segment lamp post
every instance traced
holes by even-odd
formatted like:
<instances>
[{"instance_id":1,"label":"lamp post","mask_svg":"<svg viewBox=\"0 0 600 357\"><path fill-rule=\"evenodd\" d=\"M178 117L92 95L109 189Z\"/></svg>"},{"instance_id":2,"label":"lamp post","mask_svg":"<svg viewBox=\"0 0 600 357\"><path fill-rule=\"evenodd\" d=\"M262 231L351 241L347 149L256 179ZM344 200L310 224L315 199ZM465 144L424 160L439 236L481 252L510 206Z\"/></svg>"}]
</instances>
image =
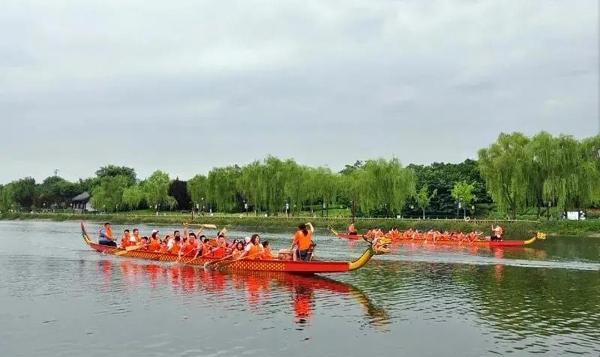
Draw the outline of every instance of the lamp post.
<instances>
[{"instance_id":1,"label":"lamp post","mask_svg":"<svg viewBox=\"0 0 600 357\"><path fill-rule=\"evenodd\" d=\"M286 201L285 206L286 216L289 217L289 203L287 202Z\"/></svg>"},{"instance_id":2,"label":"lamp post","mask_svg":"<svg viewBox=\"0 0 600 357\"><path fill-rule=\"evenodd\" d=\"M244 201L244 208L246 216L248 216L248 203L245 199Z\"/></svg>"}]
</instances>

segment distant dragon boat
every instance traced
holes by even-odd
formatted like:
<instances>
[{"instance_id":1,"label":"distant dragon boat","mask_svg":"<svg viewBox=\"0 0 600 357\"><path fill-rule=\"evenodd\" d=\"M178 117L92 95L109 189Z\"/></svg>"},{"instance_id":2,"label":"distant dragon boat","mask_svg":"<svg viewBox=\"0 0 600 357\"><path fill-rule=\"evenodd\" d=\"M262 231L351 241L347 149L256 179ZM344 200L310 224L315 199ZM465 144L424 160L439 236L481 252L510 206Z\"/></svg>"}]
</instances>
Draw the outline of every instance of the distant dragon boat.
<instances>
[{"instance_id":1,"label":"distant dragon boat","mask_svg":"<svg viewBox=\"0 0 600 357\"><path fill-rule=\"evenodd\" d=\"M461 240L439 239L426 239L422 238L418 239L405 238L401 237L386 237L394 243L403 244L423 244L457 246L464 246L487 247L493 248L500 247L520 247L532 244L533 243L538 240L542 240L546 239L546 234L539 232L534 236L527 240L505 240L495 241L482 239L472 240ZM352 235L345 233L339 233L332 229L331 228L332 233L339 238L351 240L357 240L366 237L363 235Z\"/></svg>"},{"instance_id":2,"label":"distant dragon boat","mask_svg":"<svg viewBox=\"0 0 600 357\"><path fill-rule=\"evenodd\" d=\"M298 261L274 259L250 259L232 260L224 261L220 264L220 259L210 257L182 258L175 254L154 252L140 249L129 251L125 249L116 247L103 245L96 243L92 240L87 232L83 223L81 223L81 232L85 243L94 250L101 253L118 256L165 262L178 262L186 265L199 266L203 266L207 263L211 263L215 264L220 268L232 271L240 270L246 271L282 272L289 273L304 274L327 273L338 273L356 270L367 264L374 255L386 254L390 251L389 246L390 240L386 238L371 239L364 237L364 240L368 243L368 247L360 257L353 261L323 261L319 260L303 261Z\"/></svg>"}]
</instances>

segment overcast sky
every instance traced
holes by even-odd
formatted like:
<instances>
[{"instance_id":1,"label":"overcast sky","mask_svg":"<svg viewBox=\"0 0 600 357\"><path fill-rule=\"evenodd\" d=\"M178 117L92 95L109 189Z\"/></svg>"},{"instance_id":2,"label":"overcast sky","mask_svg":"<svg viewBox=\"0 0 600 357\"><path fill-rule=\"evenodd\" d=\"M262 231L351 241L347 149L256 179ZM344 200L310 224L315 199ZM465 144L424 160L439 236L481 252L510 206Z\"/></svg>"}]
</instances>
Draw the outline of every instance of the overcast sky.
<instances>
[{"instance_id":1,"label":"overcast sky","mask_svg":"<svg viewBox=\"0 0 600 357\"><path fill-rule=\"evenodd\" d=\"M324 165L336 170L358 159L398 157L403 163L457 162L476 157L478 149L489 145L501 132L519 131L530 134L543 130L588 138L599 131L598 24L598 0L486 1L171 1L49 1L3 0L0 15L0 184L28 175L42 180L56 169L67 179L92 176L97 167L110 163L134 167L142 179L158 168L184 179L218 166L247 163L270 154L310 165Z\"/></svg>"}]
</instances>

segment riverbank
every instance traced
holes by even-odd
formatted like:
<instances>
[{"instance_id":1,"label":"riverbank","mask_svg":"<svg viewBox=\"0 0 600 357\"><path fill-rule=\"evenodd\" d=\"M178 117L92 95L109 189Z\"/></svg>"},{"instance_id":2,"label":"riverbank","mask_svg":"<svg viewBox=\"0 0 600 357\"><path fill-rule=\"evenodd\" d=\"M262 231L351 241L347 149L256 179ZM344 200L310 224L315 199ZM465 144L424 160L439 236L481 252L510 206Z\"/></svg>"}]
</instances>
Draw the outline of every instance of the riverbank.
<instances>
[{"instance_id":1,"label":"riverbank","mask_svg":"<svg viewBox=\"0 0 600 357\"><path fill-rule=\"evenodd\" d=\"M249 215L209 216L195 216L193 221L189 214L172 213L157 215L120 213L116 214L80 214L58 213L1 213L0 220L44 220L63 221L70 220L94 222L110 222L114 224L126 224L177 225L187 222L194 224L213 224L231 229L241 229L261 231L292 231L299 223L311 221L322 234L329 227L343 231L349 222L349 218L317 217L266 217ZM466 232L475 230L489 232L491 224L500 224L505 228L506 236L514 239L525 238L539 231L552 235L565 235L595 237L600 238L600 220L576 221L517 221L473 220L469 221L448 219L432 220L380 218L356 218L356 226L361 232L371 228L378 227L386 230L395 227L401 230L412 228L421 230L458 231Z\"/></svg>"}]
</instances>

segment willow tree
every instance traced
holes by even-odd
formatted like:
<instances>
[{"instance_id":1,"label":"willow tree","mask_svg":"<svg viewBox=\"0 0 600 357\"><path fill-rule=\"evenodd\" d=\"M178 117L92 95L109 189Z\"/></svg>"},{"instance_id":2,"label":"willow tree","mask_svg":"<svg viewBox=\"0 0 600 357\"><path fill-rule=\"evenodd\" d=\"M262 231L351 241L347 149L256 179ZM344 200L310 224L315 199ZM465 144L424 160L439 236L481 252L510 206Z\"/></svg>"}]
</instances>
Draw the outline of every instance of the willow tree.
<instances>
[{"instance_id":1,"label":"willow tree","mask_svg":"<svg viewBox=\"0 0 600 357\"><path fill-rule=\"evenodd\" d=\"M285 173L286 178L284 186L284 194L286 198L286 203L288 203L290 208L290 212L294 214L302 210L303 203L306 199L307 194L306 187L306 182L307 176L306 174L307 168L297 164L294 160L288 159L284 163L286 174Z\"/></svg>"},{"instance_id":2,"label":"willow tree","mask_svg":"<svg viewBox=\"0 0 600 357\"><path fill-rule=\"evenodd\" d=\"M366 212L378 209L383 210L386 215L400 212L404 206L408 198L415 194L415 178L414 174L411 170L403 168L400 162L396 159L388 160L380 159L378 160L368 160L360 170L365 170L361 179L363 187L359 198L361 209Z\"/></svg>"},{"instance_id":3,"label":"willow tree","mask_svg":"<svg viewBox=\"0 0 600 357\"><path fill-rule=\"evenodd\" d=\"M158 209L161 207L166 207L173 210L177 203L175 199L168 194L170 180L168 174L159 170L157 170L141 184L145 199L149 206Z\"/></svg>"},{"instance_id":4,"label":"willow tree","mask_svg":"<svg viewBox=\"0 0 600 357\"><path fill-rule=\"evenodd\" d=\"M257 215L259 210L266 205L266 190L264 176L264 167L259 161L255 161L243 167L242 167L236 183L236 187L246 204L252 207Z\"/></svg>"},{"instance_id":5,"label":"willow tree","mask_svg":"<svg viewBox=\"0 0 600 357\"><path fill-rule=\"evenodd\" d=\"M187 190L194 205L194 206L199 207L204 205L204 200L206 199L208 190L208 181L206 176L202 175L197 175L190 179L187 183Z\"/></svg>"},{"instance_id":6,"label":"willow tree","mask_svg":"<svg viewBox=\"0 0 600 357\"><path fill-rule=\"evenodd\" d=\"M305 183L307 190L306 197L310 203L319 203L324 208L330 206L336 202L337 193L339 184L338 185L339 178L329 168L320 167L316 168L310 168L306 170L306 183Z\"/></svg>"},{"instance_id":7,"label":"willow tree","mask_svg":"<svg viewBox=\"0 0 600 357\"><path fill-rule=\"evenodd\" d=\"M8 185L3 185L5 186L0 185L0 210L3 211L7 211L14 207L14 199L13 195L12 186L11 184L6 184Z\"/></svg>"},{"instance_id":8,"label":"willow tree","mask_svg":"<svg viewBox=\"0 0 600 357\"><path fill-rule=\"evenodd\" d=\"M106 176L101 179L99 184L94 188L91 194L91 204L97 209L101 209L105 211L112 212L118 210L121 205L122 208L123 191L132 184L128 176L118 175L116 176Z\"/></svg>"},{"instance_id":9,"label":"willow tree","mask_svg":"<svg viewBox=\"0 0 600 357\"><path fill-rule=\"evenodd\" d=\"M215 168L210 171L207 178L208 189L207 194L207 199L210 204L222 211L233 211L237 206L237 181L240 175L241 169L237 166L227 166L229 167Z\"/></svg>"},{"instance_id":10,"label":"willow tree","mask_svg":"<svg viewBox=\"0 0 600 357\"><path fill-rule=\"evenodd\" d=\"M512 218L516 218L517 210L526 207L529 191L529 174L530 162L527 153L527 146L530 140L521 133L515 133L509 134L501 133L496 142L487 148L479 150L479 167L486 184L489 193L495 203L497 204L500 211L511 213Z\"/></svg>"},{"instance_id":11,"label":"willow tree","mask_svg":"<svg viewBox=\"0 0 600 357\"><path fill-rule=\"evenodd\" d=\"M124 206L132 210L138 209L145 198L145 193L140 185L134 185L129 187L128 187L123 190L122 198L122 202Z\"/></svg>"},{"instance_id":12,"label":"willow tree","mask_svg":"<svg viewBox=\"0 0 600 357\"><path fill-rule=\"evenodd\" d=\"M540 132L529 141L526 148L529 159L529 163L527 171L528 184L527 197L528 204L538 207L538 218L539 216L541 207L546 207L549 214L549 207L559 201L559 188L556 179L559 172L559 146L556 139L550 134L546 132Z\"/></svg>"}]
</instances>

